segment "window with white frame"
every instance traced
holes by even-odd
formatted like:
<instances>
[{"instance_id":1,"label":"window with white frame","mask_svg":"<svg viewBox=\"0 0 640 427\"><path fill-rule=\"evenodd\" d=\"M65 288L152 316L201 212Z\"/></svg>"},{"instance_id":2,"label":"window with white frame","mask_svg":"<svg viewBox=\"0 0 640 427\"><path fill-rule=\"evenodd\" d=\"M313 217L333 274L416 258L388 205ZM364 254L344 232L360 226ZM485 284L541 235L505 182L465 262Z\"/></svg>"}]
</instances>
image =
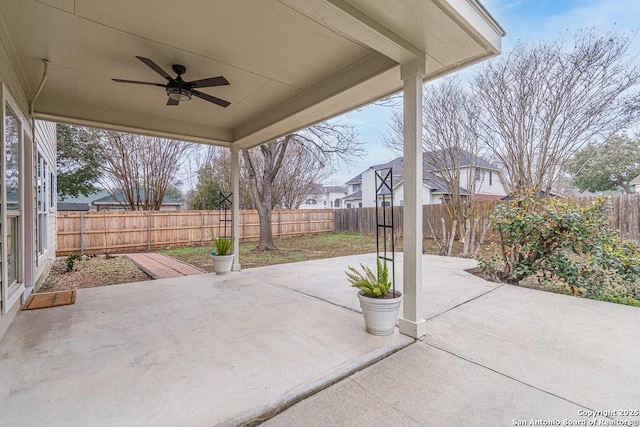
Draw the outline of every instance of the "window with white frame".
<instances>
[{"instance_id":1,"label":"window with white frame","mask_svg":"<svg viewBox=\"0 0 640 427\"><path fill-rule=\"evenodd\" d=\"M38 254L41 255L45 252L48 246L48 207L50 187L48 184L49 174L49 168L45 158L38 152L37 171L37 228Z\"/></svg>"},{"instance_id":2,"label":"window with white frame","mask_svg":"<svg viewBox=\"0 0 640 427\"><path fill-rule=\"evenodd\" d=\"M5 190L5 200L6 222L3 226L6 238L4 250L6 254L7 284L3 284L3 305L12 292L16 289L21 278L20 273L20 239L21 215L20 190L23 183L21 172L21 154L20 145L21 123L7 103L5 112L4 125L4 146Z\"/></svg>"},{"instance_id":3,"label":"window with white frame","mask_svg":"<svg viewBox=\"0 0 640 427\"><path fill-rule=\"evenodd\" d=\"M49 184L50 182L49 191L50 196L49 205L49 212L53 212L54 209L56 205L56 196L55 175L52 170L51 172L50 170L49 177Z\"/></svg>"}]
</instances>

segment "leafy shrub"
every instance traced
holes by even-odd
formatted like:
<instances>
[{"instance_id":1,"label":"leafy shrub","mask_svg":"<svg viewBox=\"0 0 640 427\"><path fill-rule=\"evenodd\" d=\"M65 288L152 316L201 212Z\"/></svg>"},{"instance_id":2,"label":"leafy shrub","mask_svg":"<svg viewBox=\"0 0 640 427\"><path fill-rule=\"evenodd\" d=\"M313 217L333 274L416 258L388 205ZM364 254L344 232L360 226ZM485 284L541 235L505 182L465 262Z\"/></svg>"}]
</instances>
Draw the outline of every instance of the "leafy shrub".
<instances>
[{"instance_id":1,"label":"leafy shrub","mask_svg":"<svg viewBox=\"0 0 640 427\"><path fill-rule=\"evenodd\" d=\"M640 248L637 243L623 240L608 228L608 219L604 212L604 201L599 199L583 208L572 202L549 198L541 200L525 193L512 203L497 205L491 216L492 225L498 233L500 240L499 255L480 259L479 265L483 272L491 277L517 284L525 279L536 281L541 286L591 298L609 300L625 298L640 299Z\"/></svg>"},{"instance_id":2,"label":"leafy shrub","mask_svg":"<svg viewBox=\"0 0 640 427\"><path fill-rule=\"evenodd\" d=\"M82 260L82 256L78 254L74 253L72 253L67 256L66 261L65 259L66 268L65 272L71 272L74 268L76 259L78 261Z\"/></svg>"},{"instance_id":3,"label":"leafy shrub","mask_svg":"<svg viewBox=\"0 0 640 427\"><path fill-rule=\"evenodd\" d=\"M388 268L386 263L377 258L377 277L371 269L361 264L362 272L359 271L352 266L348 266L348 271L345 272L352 287L355 287L362 291L365 296L375 298L384 298L389 292L391 285L389 278Z\"/></svg>"}]
</instances>

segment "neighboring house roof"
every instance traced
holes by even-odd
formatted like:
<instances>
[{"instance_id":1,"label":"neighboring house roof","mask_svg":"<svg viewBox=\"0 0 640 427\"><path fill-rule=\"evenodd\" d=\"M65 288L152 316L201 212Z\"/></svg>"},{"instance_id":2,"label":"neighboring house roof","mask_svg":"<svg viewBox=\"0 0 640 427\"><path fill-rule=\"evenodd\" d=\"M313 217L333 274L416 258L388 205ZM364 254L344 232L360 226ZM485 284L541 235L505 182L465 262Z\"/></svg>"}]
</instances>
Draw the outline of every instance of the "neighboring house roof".
<instances>
[{"instance_id":1,"label":"neighboring house roof","mask_svg":"<svg viewBox=\"0 0 640 427\"><path fill-rule=\"evenodd\" d=\"M89 203L73 202L57 202L57 211L89 211L90 207Z\"/></svg>"},{"instance_id":2,"label":"neighboring house roof","mask_svg":"<svg viewBox=\"0 0 640 427\"><path fill-rule=\"evenodd\" d=\"M440 177L428 171L423 173L423 182L430 187L433 191L443 193L448 193L446 181ZM463 194L467 194L467 190L461 186L458 193Z\"/></svg>"},{"instance_id":3,"label":"neighboring house roof","mask_svg":"<svg viewBox=\"0 0 640 427\"><path fill-rule=\"evenodd\" d=\"M324 194L324 189L322 185L318 184L307 194L310 195L317 195Z\"/></svg>"},{"instance_id":4,"label":"neighboring house roof","mask_svg":"<svg viewBox=\"0 0 640 427\"><path fill-rule=\"evenodd\" d=\"M108 195L93 201L92 204L97 205L124 205L126 204L124 195L122 191L114 192L114 195ZM162 203L164 205L176 205L178 206L182 204L181 202L166 196L164 196ZM142 190L140 194L141 199L144 199L144 193Z\"/></svg>"},{"instance_id":5,"label":"neighboring house roof","mask_svg":"<svg viewBox=\"0 0 640 427\"><path fill-rule=\"evenodd\" d=\"M427 186L432 192L436 193L449 194L446 183L443 179L429 172L428 172L423 175L427 176L423 179L423 185ZM459 187L459 192L462 196L468 194L468 190L463 187ZM404 182L401 179L394 187L394 188ZM381 194L389 194L384 188Z\"/></svg>"},{"instance_id":6,"label":"neighboring house roof","mask_svg":"<svg viewBox=\"0 0 640 427\"><path fill-rule=\"evenodd\" d=\"M439 189L446 188L446 185L443 186L444 181L436 177L432 172L436 170L432 158L443 154L444 150L438 150L424 153L423 181L429 181ZM479 167L499 171L499 168L481 157L475 156L465 150L460 150L460 167L478 166ZM403 157L398 157L388 162L372 166L366 170L376 170L388 168L393 168L393 178L394 186L403 179L404 164L403 163ZM347 182L346 185L362 183L362 173ZM449 168L451 163L449 158L446 156L444 160ZM432 185L428 184L431 188L435 188Z\"/></svg>"},{"instance_id":7,"label":"neighboring house roof","mask_svg":"<svg viewBox=\"0 0 640 427\"><path fill-rule=\"evenodd\" d=\"M327 193L346 193L346 188L343 186L339 186L333 185L335 186L324 186L324 192Z\"/></svg>"},{"instance_id":8,"label":"neighboring house roof","mask_svg":"<svg viewBox=\"0 0 640 427\"><path fill-rule=\"evenodd\" d=\"M543 191L539 191L538 194L538 198L542 199L548 197L556 198L560 198L563 196L562 195L552 192L546 193L548 192ZM501 198L501 200L512 200L516 199L517 195L510 194L506 196Z\"/></svg>"},{"instance_id":9,"label":"neighboring house roof","mask_svg":"<svg viewBox=\"0 0 640 427\"><path fill-rule=\"evenodd\" d=\"M498 170L497 166L478 156L475 156L466 150L460 149L460 167L464 167L475 166L488 169ZM447 168L451 168L451 156L445 154L444 156L445 150L438 150L424 153L424 160L428 170L435 170L440 169L439 165L433 164L437 161L433 159L438 159L438 162L444 162Z\"/></svg>"},{"instance_id":10,"label":"neighboring house roof","mask_svg":"<svg viewBox=\"0 0 640 427\"><path fill-rule=\"evenodd\" d=\"M346 193L346 188L343 186L331 186L327 185L327 186L319 184L308 194L311 195L317 195L333 193Z\"/></svg>"},{"instance_id":11,"label":"neighboring house roof","mask_svg":"<svg viewBox=\"0 0 640 427\"><path fill-rule=\"evenodd\" d=\"M359 174L345 183L347 185L357 184L362 182L362 173Z\"/></svg>"},{"instance_id":12,"label":"neighboring house roof","mask_svg":"<svg viewBox=\"0 0 640 427\"><path fill-rule=\"evenodd\" d=\"M630 181L630 185L640 185L640 175L639 175L634 178L634 179Z\"/></svg>"},{"instance_id":13,"label":"neighboring house roof","mask_svg":"<svg viewBox=\"0 0 640 427\"><path fill-rule=\"evenodd\" d=\"M76 203L85 203L90 204L92 201L109 195L109 193L105 190L100 190L89 194L88 196L80 195L76 197L69 196L63 197L58 197L58 206L61 202Z\"/></svg>"},{"instance_id":14,"label":"neighboring house roof","mask_svg":"<svg viewBox=\"0 0 640 427\"><path fill-rule=\"evenodd\" d=\"M362 191L358 191L344 197L343 200L347 201L348 200L354 200L361 199L362 197Z\"/></svg>"}]
</instances>

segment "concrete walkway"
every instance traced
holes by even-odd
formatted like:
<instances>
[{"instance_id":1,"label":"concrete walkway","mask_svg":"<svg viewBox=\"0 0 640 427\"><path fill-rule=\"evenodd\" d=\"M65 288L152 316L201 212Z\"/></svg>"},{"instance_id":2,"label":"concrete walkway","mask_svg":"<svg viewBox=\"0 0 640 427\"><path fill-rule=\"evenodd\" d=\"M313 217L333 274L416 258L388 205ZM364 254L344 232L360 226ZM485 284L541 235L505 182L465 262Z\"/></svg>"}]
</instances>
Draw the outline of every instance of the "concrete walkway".
<instances>
[{"instance_id":1,"label":"concrete walkway","mask_svg":"<svg viewBox=\"0 0 640 427\"><path fill-rule=\"evenodd\" d=\"M199 426L238 425L268 417L283 408L294 405L265 423L278 426L319 425L433 425L506 426L523 419L580 419L579 411L635 409L640 399L640 309L488 283L463 271L474 264L468 260L425 256L425 315L428 319L428 337L418 343L397 333L387 338L366 334L353 289L348 288L343 272L347 264L375 264L372 254L252 269L226 276L204 275L79 290L76 305L20 313L0 343L0 426Z\"/></svg>"},{"instance_id":2,"label":"concrete walkway","mask_svg":"<svg viewBox=\"0 0 640 427\"><path fill-rule=\"evenodd\" d=\"M296 405L267 422L265 426L314 426L335 425L358 426L502 426L525 425L581 425L614 425L616 419L640 426L640 309L505 285L428 320L426 338L403 350ZM594 416L589 411L616 411L633 410L636 415L609 414Z\"/></svg>"}]
</instances>

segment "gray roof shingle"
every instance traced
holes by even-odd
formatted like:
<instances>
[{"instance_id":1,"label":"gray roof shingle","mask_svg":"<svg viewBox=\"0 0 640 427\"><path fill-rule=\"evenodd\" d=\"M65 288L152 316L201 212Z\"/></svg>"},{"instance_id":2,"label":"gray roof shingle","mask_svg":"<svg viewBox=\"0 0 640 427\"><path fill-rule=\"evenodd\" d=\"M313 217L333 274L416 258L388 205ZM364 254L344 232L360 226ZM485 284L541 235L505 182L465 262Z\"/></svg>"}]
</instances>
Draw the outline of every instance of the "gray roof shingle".
<instances>
[{"instance_id":1,"label":"gray roof shingle","mask_svg":"<svg viewBox=\"0 0 640 427\"><path fill-rule=\"evenodd\" d=\"M442 156L444 150L424 152L423 180L428 181L432 181L436 186L442 187L442 180L436 177L432 172L436 170L435 164L436 162L432 160L434 156ZM478 156L474 156L466 150L460 150L460 167L477 166L488 169L499 170L497 166ZM377 170L392 167L394 185L403 179L403 172L404 166L403 161L403 157L398 157L388 162L372 166L366 170ZM362 182L362 173L347 182L346 184L356 184ZM444 160L448 168L452 162L446 155Z\"/></svg>"}]
</instances>

